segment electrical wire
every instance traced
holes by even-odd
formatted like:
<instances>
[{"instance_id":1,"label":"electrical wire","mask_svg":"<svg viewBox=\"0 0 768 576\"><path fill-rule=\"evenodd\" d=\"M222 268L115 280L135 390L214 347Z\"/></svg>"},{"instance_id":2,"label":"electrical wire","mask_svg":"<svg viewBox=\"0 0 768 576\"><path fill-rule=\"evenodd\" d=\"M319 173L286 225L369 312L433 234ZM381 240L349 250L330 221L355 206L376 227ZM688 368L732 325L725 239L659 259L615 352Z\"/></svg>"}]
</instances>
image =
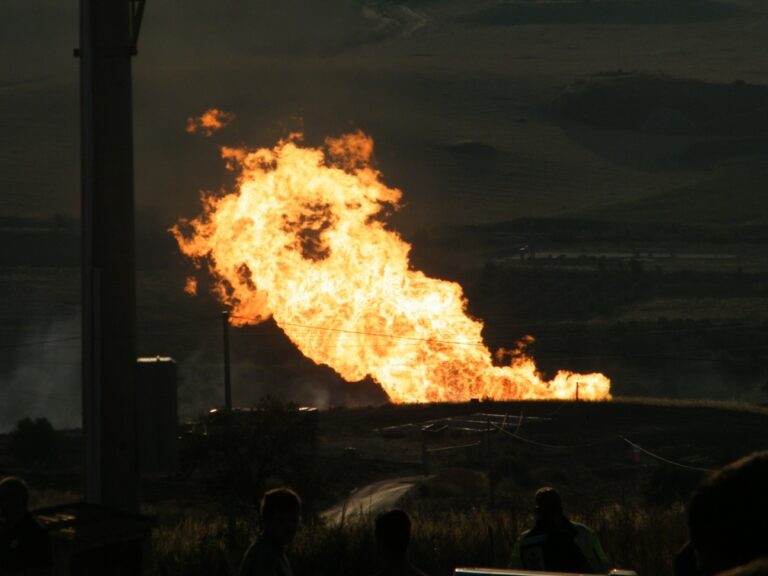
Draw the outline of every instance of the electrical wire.
<instances>
[{"instance_id":1,"label":"electrical wire","mask_svg":"<svg viewBox=\"0 0 768 576\"><path fill-rule=\"evenodd\" d=\"M81 404L81 399L69 397L37 391L22 389L18 387L5 385L3 389L13 394L22 395L30 397L47 399L51 399L59 402L76 403Z\"/></svg>"},{"instance_id":2,"label":"electrical wire","mask_svg":"<svg viewBox=\"0 0 768 576\"><path fill-rule=\"evenodd\" d=\"M653 458L667 464L682 468L702 472L713 472L713 469L692 466L671 460L654 453L642 447L623 436L619 435L618 438L619 438L631 446L635 449L640 451Z\"/></svg>"},{"instance_id":3,"label":"electrical wire","mask_svg":"<svg viewBox=\"0 0 768 576\"><path fill-rule=\"evenodd\" d=\"M28 347L38 346L64 342L75 341L82 340L79 336L77 337L73 337L53 339L39 341L33 342L25 342L13 344L8 344L0 345L0 350L5 350Z\"/></svg>"},{"instance_id":4,"label":"electrical wire","mask_svg":"<svg viewBox=\"0 0 768 576\"><path fill-rule=\"evenodd\" d=\"M478 442L466 444L435 448L424 450L428 453L432 453L437 452L446 451L479 446L483 443L479 441Z\"/></svg>"},{"instance_id":5,"label":"electrical wire","mask_svg":"<svg viewBox=\"0 0 768 576\"><path fill-rule=\"evenodd\" d=\"M286 322L281 322L282 325L291 326L305 329L326 331L374 337L421 342L444 344L451 345L485 347L484 343L463 342L446 340L415 337L402 336L390 334L369 332L317 326ZM231 316L234 318L249 320L255 320L252 318L241 316Z\"/></svg>"},{"instance_id":6,"label":"electrical wire","mask_svg":"<svg viewBox=\"0 0 768 576\"><path fill-rule=\"evenodd\" d=\"M511 437L523 442L542 447L553 448L567 448L565 449L587 447L605 444L615 440L614 438L610 438L594 442L578 444L555 444L540 442L523 437L516 433L513 433L501 427L494 423L490 423L490 425L499 431Z\"/></svg>"},{"instance_id":7,"label":"electrical wire","mask_svg":"<svg viewBox=\"0 0 768 576\"><path fill-rule=\"evenodd\" d=\"M513 433L493 423L490 424L499 431L522 442L540 447L564 449L588 447L605 444L617 440L622 440L635 449L640 451L653 458L666 464L694 471L703 472L713 472L713 469L693 466L689 465L666 458L648 450L633 442L624 436L618 435L614 438L607 438L601 441L579 444L555 444L540 442L523 437L516 433Z\"/></svg>"}]
</instances>

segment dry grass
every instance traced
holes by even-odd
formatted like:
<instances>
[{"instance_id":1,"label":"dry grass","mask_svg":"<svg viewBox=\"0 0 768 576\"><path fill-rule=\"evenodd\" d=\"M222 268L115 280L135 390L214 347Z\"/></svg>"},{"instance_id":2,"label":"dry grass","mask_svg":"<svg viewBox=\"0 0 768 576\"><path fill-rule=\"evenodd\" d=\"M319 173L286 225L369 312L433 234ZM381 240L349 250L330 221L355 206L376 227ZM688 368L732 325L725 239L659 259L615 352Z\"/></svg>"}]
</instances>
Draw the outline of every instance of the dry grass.
<instances>
[{"instance_id":1,"label":"dry grass","mask_svg":"<svg viewBox=\"0 0 768 576\"><path fill-rule=\"evenodd\" d=\"M462 512L414 513L411 556L414 563L433 576L449 576L456 566L505 566L517 534L525 528L530 520L527 516L508 511L476 509ZM672 558L684 540L686 532L683 506L678 504L662 508L642 508L615 504L593 511L574 515L574 519L583 521L597 530L606 549L617 566L633 568L641 575L665 576L672 574ZM222 517L197 514L182 514L162 524L154 533L155 565L154 574L166 576L185 575L235 574L239 560L250 538L248 523L238 522L233 546L227 546L226 523ZM372 574L376 568L375 551L370 521L334 526L307 524L302 527L290 551L291 560L296 574L330 575L339 576Z\"/></svg>"}]
</instances>

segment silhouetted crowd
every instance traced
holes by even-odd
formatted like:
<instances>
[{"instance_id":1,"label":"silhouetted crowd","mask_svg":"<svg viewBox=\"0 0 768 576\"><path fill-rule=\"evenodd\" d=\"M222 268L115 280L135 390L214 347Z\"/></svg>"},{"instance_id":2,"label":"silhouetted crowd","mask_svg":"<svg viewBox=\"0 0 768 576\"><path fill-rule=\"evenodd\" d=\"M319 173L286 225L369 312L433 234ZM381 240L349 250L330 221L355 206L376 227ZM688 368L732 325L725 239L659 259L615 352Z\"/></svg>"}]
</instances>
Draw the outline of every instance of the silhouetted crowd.
<instances>
[{"instance_id":1,"label":"silhouetted crowd","mask_svg":"<svg viewBox=\"0 0 768 576\"><path fill-rule=\"evenodd\" d=\"M689 540L674 560L674 576L768 576L768 452L759 452L741 459L710 475L697 490L688 508ZM532 527L520 534L513 547L508 568L517 570L591 574L608 574L612 566L595 531L566 517L559 492L549 486L536 492L534 500L535 523ZM28 492L25 483L17 478L6 478L0 482L0 575L49 574L52 559L50 537L28 510ZM298 528L301 514L301 499L291 488L279 488L265 492L260 505L261 531L244 555L238 576L294 576L286 551ZM411 534L411 520L403 510L391 510L376 516L374 533L380 569L375 576L427 576L409 561L408 551Z\"/></svg>"}]
</instances>

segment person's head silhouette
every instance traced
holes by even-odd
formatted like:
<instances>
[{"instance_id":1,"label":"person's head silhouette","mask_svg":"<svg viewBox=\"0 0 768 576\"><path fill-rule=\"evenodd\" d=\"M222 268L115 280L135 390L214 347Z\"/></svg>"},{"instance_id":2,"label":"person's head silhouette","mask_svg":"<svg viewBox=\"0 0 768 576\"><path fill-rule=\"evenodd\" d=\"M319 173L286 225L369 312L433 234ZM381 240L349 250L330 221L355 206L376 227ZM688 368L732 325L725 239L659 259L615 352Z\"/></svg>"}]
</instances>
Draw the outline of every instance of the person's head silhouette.
<instances>
[{"instance_id":1,"label":"person's head silhouette","mask_svg":"<svg viewBox=\"0 0 768 576\"><path fill-rule=\"evenodd\" d=\"M538 489L535 495L535 511L537 523L544 525L552 525L560 521L563 517L563 509L561 497L557 491L551 487L543 487Z\"/></svg>"},{"instance_id":2,"label":"person's head silhouette","mask_svg":"<svg viewBox=\"0 0 768 576\"><path fill-rule=\"evenodd\" d=\"M27 486L25 482L19 478L13 477L6 477L0 483L0 517L7 523L12 524L25 516L28 512L28 502L29 496Z\"/></svg>"},{"instance_id":3,"label":"person's head silhouette","mask_svg":"<svg viewBox=\"0 0 768 576\"><path fill-rule=\"evenodd\" d=\"M301 509L301 501L297 493L289 488L282 487L267 491L262 498L260 508L261 517L264 536L275 544L282 546L289 544L292 540L298 527Z\"/></svg>"},{"instance_id":4,"label":"person's head silhouette","mask_svg":"<svg viewBox=\"0 0 768 576\"><path fill-rule=\"evenodd\" d=\"M757 558L768 556L768 540L765 536L765 523L768 516L768 451L752 454L725 467L708 477L695 494L690 504L688 514L690 534L700 572L708 575L746 564Z\"/></svg>"},{"instance_id":5,"label":"person's head silhouette","mask_svg":"<svg viewBox=\"0 0 768 576\"><path fill-rule=\"evenodd\" d=\"M406 558L411 532L411 523L407 514L403 510L395 509L378 515L375 521L375 535L377 547L380 555L386 560L399 560Z\"/></svg>"}]
</instances>

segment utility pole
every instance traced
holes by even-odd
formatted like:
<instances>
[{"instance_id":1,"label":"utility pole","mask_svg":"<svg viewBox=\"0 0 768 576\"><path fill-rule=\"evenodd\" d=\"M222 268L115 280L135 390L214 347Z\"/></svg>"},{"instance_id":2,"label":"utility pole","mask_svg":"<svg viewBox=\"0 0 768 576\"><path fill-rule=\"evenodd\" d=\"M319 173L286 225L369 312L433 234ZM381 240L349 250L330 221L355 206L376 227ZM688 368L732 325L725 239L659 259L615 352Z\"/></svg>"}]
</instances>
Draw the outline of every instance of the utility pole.
<instances>
[{"instance_id":1,"label":"utility pole","mask_svg":"<svg viewBox=\"0 0 768 576\"><path fill-rule=\"evenodd\" d=\"M139 483L136 420L135 268L131 58L135 54L144 0L80 0L80 45L74 55L80 58L82 218L82 345L83 425L86 449L85 497L88 501L131 512L139 509Z\"/></svg>"},{"instance_id":2,"label":"utility pole","mask_svg":"<svg viewBox=\"0 0 768 576\"><path fill-rule=\"evenodd\" d=\"M230 373L230 357L229 334L229 321L230 315L229 311L223 311L222 316L223 342L224 370L224 395L225 399L224 406L226 412L231 412L232 408L231 382Z\"/></svg>"},{"instance_id":3,"label":"utility pole","mask_svg":"<svg viewBox=\"0 0 768 576\"><path fill-rule=\"evenodd\" d=\"M231 388L230 365L229 324L230 312L226 310L221 313L222 323L223 349L224 379L224 432L226 436L226 450L233 450L235 445L235 437L236 431L233 420ZM236 471L230 464L229 489L229 497L226 505L227 527L227 537L230 548L236 544L236 512L234 506L236 498L235 484L236 480L235 476ZM236 461L231 458L230 463Z\"/></svg>"},{"instance_id":4,"label":"utility pole","mask_svg":"<svg viewBox=\"0 0 768 576\"><path fill-rule=\"evenodd\" d=\"M492 430L490 419L486 417L485 440L486 446L487 468L489 504L492 508L495 504L495 478L494 467L493 450L491 434Z\"/></svg>"}]
</instances>

